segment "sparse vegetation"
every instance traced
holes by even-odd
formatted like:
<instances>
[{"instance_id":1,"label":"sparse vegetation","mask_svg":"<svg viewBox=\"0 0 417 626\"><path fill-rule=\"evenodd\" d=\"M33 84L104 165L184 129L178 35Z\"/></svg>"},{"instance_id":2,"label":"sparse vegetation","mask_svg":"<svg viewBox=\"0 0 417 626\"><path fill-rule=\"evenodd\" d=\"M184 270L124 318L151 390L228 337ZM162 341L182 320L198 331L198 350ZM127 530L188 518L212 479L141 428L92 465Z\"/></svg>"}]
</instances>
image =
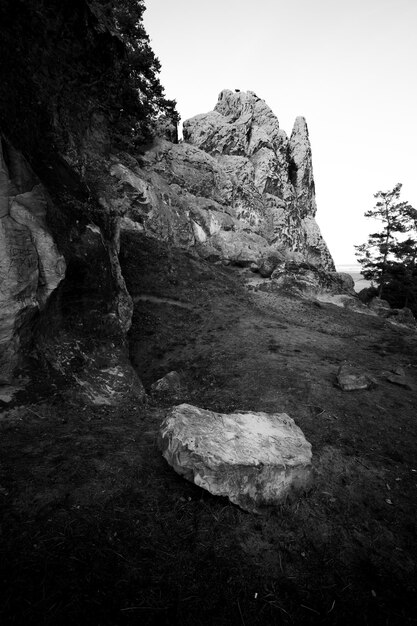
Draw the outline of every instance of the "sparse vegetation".
<instances>
[{"instance_id":1,"label":"sparse vegetation","mask_svg":"<svg viewBox=\"0 0 417 626\"><path fill-rule=\"evenodd\" d=\"M375 207L365 213L365 216L382 221L382 231L369 235L367 243L356 246L356 255L362 267L362 276L376 285L378 296L384 298L395 308L410 307L413 312L417 314L417 269L416 265L417 251L417 210L406 201L400 201L400 195L402 186L399 182L393 189L386 192L379 191L374 196L377 200Z\"/></svg>"}]
</instances>

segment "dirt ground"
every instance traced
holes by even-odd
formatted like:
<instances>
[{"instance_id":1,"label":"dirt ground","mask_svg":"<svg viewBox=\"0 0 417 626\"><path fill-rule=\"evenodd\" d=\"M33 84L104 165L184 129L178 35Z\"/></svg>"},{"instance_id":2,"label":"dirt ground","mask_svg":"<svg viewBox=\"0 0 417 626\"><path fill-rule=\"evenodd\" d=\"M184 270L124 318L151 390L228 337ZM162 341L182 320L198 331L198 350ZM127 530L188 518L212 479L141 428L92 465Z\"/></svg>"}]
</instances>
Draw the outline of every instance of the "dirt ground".
<instances>
[{"instance_id":1,"label":"dirt ground","mask_svg":"<svg viewBox=\"0 0 417 626\"><path fill-rule=\"evenodd\" d=\"M331 305L246 289L244 270L207 264L139 236L124 236L121 259L128 287L136 303L130 339L131 358L148 392L153 382L173 369L181 374L183 387L175 396L151 396L144 406L127 400L123 407L85 407L56 391L31 397L21 394L13 404L0 406L0 528L1 624L178 625L366 624L397 625L417 623L417 519L417 332ZM157 431L168 406L184 402L227 413L237 409L289 413L313 446L314 481L312 489L295 501L287 501L261 515L246 513L222 498L215 497L178 477L162 458L156 444ZM368 371L378 383L370 390L345 392L336 386L336 371L344 361ZM401 365L405 370L410 389L390 383L383 373Z\"/></svg>"}]
</instances>

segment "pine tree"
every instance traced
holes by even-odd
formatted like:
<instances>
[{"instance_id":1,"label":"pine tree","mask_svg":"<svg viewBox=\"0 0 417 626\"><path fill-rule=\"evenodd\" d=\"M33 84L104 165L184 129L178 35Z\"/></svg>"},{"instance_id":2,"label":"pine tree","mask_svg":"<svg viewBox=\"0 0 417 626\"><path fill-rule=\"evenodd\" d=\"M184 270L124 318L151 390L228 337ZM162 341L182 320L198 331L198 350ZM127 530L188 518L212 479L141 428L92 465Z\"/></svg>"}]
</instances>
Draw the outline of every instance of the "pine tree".
<instances>
[{"instance_id":1,"label":"pine tree","mask_svg":"<svg viewBox=\"0 0 417 626\"><path fill-rule=\"evenodd\" d=\"M388 284L388 289L392 292L396 290L396 300L403 306L411 307L413 311L417 311L417 210L408 204L404 209L401 218L403 226L403 232L406 233L406 239L398 241L392 246L392 252L394 259L391 270L392 278ZM393 295L391 292L391 299Z\"/></svg>"},{"instance_id":2,"label":"pine tree","mask_svg":"<svg viewBox=\"0 0 417 626\"><path fill-rule=\"evenodd\" d=\"M373 282L378 286L378 296L382 297L387 286L399 272L399 266L408 266L411 257L416 261L411 250L414 241L413 237L409 238L409 244L398 240L398 234L409 232L416 227L417 213L407 201L400 201L400 196L402 184L398 183L393 189L385 192L379 191L373 196L378 200L373 209L366 212L365 216L382 221L383 227L380 232L370 234L366 243L356 246L356 255L362 267L362 274L364 278Z\"/></svg>"},{"instance_id":3,"label":"pine tree","mask_svg":"<svg viewBox=\"0 0 417 626\"><path fill-rule=\"evenodd\" d=\"M89 130L92 116L97 113L103 118L113 147L129 150L134 149L152 139L159 116L168 115L175 125L179 118L174 101L166 99L159 78L160 64L152 49L142 21L145 6L143 0L0 0L0 75L2 87L0 91L0 128L21 151L33 157L34 164L42 162L46 154L57 150L68 155L68 148L74 152L73 162L83 154L85 137ZM43 169L48 174L49 162Z\"/></svg>"},{"instance_id":4,"label":"pine tree","mask_svg":"<svg viewBox=\"0 0 417 626\"><path fill-rule=\"evenodd\" d=\"M163 88L158 77L161 68L160 63L150 46L150 41L143 24L143 14L146 9L143 0L87 0L88 5L98 20L100 25L120 39L124 47L124 63L120 64L112 78L114 82L114 91L117 95L114 110L119 112L118 118L119 134L131 137L134 144L149 140L153 135L158 118L163 115L169 118L176 127L180 118L176 110L176 101L166 99Z\"/></svg>"}]
</instances>

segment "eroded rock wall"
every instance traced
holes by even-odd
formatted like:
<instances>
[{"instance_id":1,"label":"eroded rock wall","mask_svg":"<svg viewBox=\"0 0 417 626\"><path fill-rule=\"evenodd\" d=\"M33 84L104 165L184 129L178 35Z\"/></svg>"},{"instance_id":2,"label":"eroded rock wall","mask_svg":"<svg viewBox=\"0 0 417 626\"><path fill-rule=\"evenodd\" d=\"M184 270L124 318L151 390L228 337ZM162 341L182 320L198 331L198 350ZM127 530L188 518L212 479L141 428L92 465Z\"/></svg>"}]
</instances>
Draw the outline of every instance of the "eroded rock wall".
<instances>
[{"instance_id":1,"label":"eroded rock wall","mask_svg":"<svg viewBox=\"0 0 417 626\"><path fill-rule=\"evenodd\" d=\"M19 348L21 343L21 330L47 302L49 296L56 288L64 277L66 265L64 258L59 252L46 223L47 204L49 200L45 190L33 173L23 157L4 141L0 139L0 192L1 196L0 213L0 383L10 381L18 361Z\"/></svg>"},{"instance_id":2,"label":"eroded rock wall","mask_svg":"<svg viewBox=\"0 0 417 626\"><path fill-rule=\"evenodd\" d=\"M24 357L29 348L39 365L40 378L48 372L73 396L92 404L119 404L132 394L139 399L144 395L143 388L130 364L125 337L131 323L133 304L126 288L119 264L119 219L111 212L102 215L101 227L77 220L75 214L69 222L65 220L64 207L53 203L49 195L22 155L4 138L0 144L0 384L13 382L17 366L26 367L27 361ZM65 256L59 250L46 220L52 216L54 233L64 246Z\"/></svg>"},{"instance_id":3,"label":"eroded rock wall","mask_svg":"<svg viewBox=\"0 0 417 626\"><path fill-rule=\"evenodd\" d=\"M82 362L84 370L94 364L100 375L117 353L129 372L124 343L131 321L133 307L119 264L120 229L135 230L181 248L191 250L205 259L225 261L243 266L255 263L260 268L268 265L268 260L304 262L326 271L334 269L333 262L315 220L316 206L311 150L305 119L297 118L290 138L280 129L278 120L267 104L253 93L225 91L221 93L214 111L193 118L184 123L184 141L178 144L160 137L138 158L127 154L111 155L86 134L80 158L71 157L70 152L57 153L52 165L42 169L55 175L45 183L53 193L53 205L44 187L20 154L4 141L0 164L0 248L1 262L0 325L0 380L9 380L16 364L24 329L37 312L43 309L64 277L64 282L49 314L40 326L43 357L66 378L71 377L75 361ZM87 347L89 334L96 336L94 342ZM78 167L84 154L87 168ZM65 352L79 355L67 360ZM50 332L51 318L57 330ZM59 243L59 250L51 234L51 230ZM79 371L77 380L86 380Z\"/></svg>"}]
</instances>

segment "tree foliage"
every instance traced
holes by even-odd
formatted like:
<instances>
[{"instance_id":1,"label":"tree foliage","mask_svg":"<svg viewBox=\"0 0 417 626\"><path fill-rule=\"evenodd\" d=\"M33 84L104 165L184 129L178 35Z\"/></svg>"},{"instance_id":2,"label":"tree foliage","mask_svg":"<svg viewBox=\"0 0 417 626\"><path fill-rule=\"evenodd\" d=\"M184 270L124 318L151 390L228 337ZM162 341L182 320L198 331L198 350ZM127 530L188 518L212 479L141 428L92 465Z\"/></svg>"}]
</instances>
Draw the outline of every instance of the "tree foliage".
<instances>
[{"instance_id":1,"label":"tree foliage","mask_svg":"<svg viewBox=\"0 0 417 626\"><path fill-rule=\"evenodd\" d=\"M364 216L379 220L382 224L382 229L378 232L370 234L366 243L356 246L356 255L362 267L362 276L378 286L378 296L387 299L391 305L398 307L409 306L417 312L417 211L406 201L401 201L400 196L402 184L398 183L393 189L385 192L379 191L374 195L377 201L373 209L366 212Z\"/></svg>"},{"instance_id":2,"label":"tree foliage","mask_svg":"<svg viewBox=\"0 0 417 626\"><path fill-rule=\"evenodd\" d=\"M158 77L160 65L151 48L142 20L145 7L142 0L2 0L0 4L0 50L2 87L0 91L0 126L13 142L29 154L37 153L41 157L55 148L63 152L72 149L81 152L94 115L101 115L108 130L110 142L114 145L132 149L149 140L152 136L157 118L165 113L178 121L174 101L167 100Z\"/></svg>"},{"instance_id":3,"label":"tree foliage","mask_svg":"<svg viewBox=\"0 0 417 626\"><path fill-rule=\"evenodd\" d=\"M104 28L123 43L123 63L119 64L119 74L113 77L117 82L119 100L115 108L120 104L118 120L126 135L130 135L135 143L145 141L151 137L154 129L156 120L162 115L168 116L176 126L179 118L174 101L165 99L164 90L158 78L160 70L160 63L150 46L149 38L142 22L145 9L144 0L87 0L90 9L98 19L99 27Z\"/></svg>"},{"instance_id":4,"label":"tree foliage","mask_svg":"<svg viewBox=\"0 0 417 626\"><path fill-rule=\"evenodd\" d=\"M176 125L179 118L173 101L166 99L159 78L160 64L153 52L142 19L145 8L143 0L0 0L0 134L6 141L23 154L54 200L54 205L48 210L48 223L61 250L70 255L72 248L69 233L80 224L95 222L112 239L116 207L102 207L99 200L113 184L105 162L111 152L123 151L137 153L151 140L162 118L167 117ZM5 175L0 173L0 186Z\"/></svg>"}]
</instances>

